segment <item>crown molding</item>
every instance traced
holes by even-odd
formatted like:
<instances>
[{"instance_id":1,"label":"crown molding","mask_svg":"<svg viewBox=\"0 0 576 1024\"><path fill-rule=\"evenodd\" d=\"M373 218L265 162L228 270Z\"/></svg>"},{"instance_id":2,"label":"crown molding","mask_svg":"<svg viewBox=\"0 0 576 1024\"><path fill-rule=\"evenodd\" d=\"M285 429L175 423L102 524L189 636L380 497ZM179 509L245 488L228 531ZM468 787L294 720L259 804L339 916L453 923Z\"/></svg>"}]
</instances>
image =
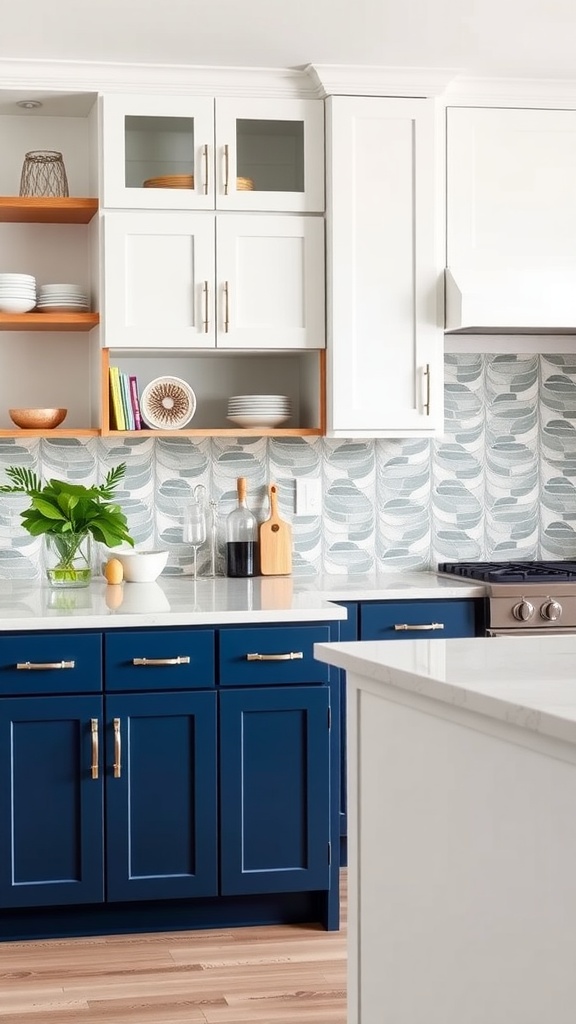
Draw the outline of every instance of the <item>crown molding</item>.
<instances>
[{"instance_id":1,"label":"crown molding","mask_svg":"<svg viewBox=\"0 0 576 1024\"><path fill-rule=\"evenodd\" d=\"M460 72L456 69L415 68L310 64L305 69L315 83L318 96L341 95L405 97L434 97L444 93L448 85Z\"/></svg>"},{"instance_id":2,"label":"crown molding","mask_svg":"<svg viewBox=\"0 0 576 1024\"><path fill-rule=\"evenodd\" d=\"M443 98L448 105L518 106L525 107L574 108L576 104L576 79L483 78L462 76L450 83Z\"/></svg>"},{"instance_id":3,"label":"crown molding","mask_svg":"<svg viewBox=\"0 0 576 1024\"><path fill-rule=\"evenodd\" d=\"M5 59L0 61L0 89L25 89L30 95L35 91L133 92L161 94L262 97L293 98L317 98L316 87L305 70L300 68L265 68L221 67L157 64L133 64Z\"/></svg>"}]
</instances>

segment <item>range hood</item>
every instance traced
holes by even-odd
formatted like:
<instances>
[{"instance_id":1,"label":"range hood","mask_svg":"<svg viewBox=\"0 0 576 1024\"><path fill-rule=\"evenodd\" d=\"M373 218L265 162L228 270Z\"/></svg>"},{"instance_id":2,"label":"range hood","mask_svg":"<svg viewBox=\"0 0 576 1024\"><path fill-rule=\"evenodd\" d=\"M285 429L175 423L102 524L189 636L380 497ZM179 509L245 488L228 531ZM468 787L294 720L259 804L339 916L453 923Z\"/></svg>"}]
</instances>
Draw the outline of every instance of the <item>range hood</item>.
<instances>
[{"instance_id":1,"label":"range hood","mask_svg":"<svg viewBox=\"0 0 576 1024\"><path fill-rule=\"evenodd\" d=\"M456 333L482 333L559 334L576 333L576 271L572 268L550 268L507 271L446 268L445 273L445 331Z\"/></svg>"}]
</instances>

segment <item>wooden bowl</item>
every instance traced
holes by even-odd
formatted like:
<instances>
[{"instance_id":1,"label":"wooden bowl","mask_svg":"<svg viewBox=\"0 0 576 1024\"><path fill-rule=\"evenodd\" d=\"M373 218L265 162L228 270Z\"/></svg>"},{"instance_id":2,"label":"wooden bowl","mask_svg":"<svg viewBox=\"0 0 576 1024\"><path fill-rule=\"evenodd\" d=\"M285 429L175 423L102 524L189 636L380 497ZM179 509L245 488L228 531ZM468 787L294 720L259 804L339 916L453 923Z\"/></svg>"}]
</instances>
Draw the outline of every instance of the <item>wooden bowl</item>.
<instances>
[{"instance_id":1,"label":"wooden bowl","mask_svg":"<svg viewBox=\"0 0 576 1024\"><path fill-rule=\"evenodd\" d=\"M11 420L18 426L23 429L51 429L57 427L65 419L68 409L58 408L35 409L31 408L8 409Z\"/></svg>"}]
</instances>

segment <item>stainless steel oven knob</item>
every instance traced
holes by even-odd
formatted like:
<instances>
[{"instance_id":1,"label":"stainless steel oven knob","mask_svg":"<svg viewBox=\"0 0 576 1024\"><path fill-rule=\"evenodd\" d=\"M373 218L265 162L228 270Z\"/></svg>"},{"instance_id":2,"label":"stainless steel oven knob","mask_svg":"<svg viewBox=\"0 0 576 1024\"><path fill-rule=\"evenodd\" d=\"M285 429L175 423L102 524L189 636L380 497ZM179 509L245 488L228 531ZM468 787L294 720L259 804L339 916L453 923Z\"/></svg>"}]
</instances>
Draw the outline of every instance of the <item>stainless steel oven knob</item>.
<instances>
[{"instance_id":1,"label":"stainless steel oven knob","mask_svg":"<svg viewBox=\"0 0 576 1024\"><path fill-rule=\"evenodd\" d=\"M545 604L543 604L540 610L540 614L543 619L550 621L557 621L562 616L562 607L560 603L550 598Z\"/></svg>"},{"instance_id":2,"label":"stainless steel oven knob","mask_svg":"<svg viewBox=\"0 0 576 1024\"><path fill-rule=\"evenodd\" d=\"M530 602L525 599L523 599L512 608L512 614L517 620L524 621L528 621L533 617L535 610L534 606Z\"/></svg>"}]
</instances>

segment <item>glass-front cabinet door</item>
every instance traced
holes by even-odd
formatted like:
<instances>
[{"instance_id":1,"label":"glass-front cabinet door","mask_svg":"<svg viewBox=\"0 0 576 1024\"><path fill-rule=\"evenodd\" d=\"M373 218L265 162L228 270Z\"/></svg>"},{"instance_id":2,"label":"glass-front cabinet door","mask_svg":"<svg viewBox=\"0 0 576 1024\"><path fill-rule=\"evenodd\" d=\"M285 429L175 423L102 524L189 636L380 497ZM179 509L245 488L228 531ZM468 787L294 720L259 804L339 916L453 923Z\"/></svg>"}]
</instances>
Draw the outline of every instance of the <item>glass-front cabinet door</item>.
<instances>
[{"instance_id":1,"label":"glass-front cabinet door","mask_svg":"<svg viewBox=\"0 0 576 1024\"><path fill-rule=\"evenodd\" d=\"M103 206L117 208L324 212L324 113L322 100L274 99L215 99L208 97L107 95L102 98L103 169Z\"/></svg>"},{"instance_id":2,"label":"glass-front cabinet door","mask_svg":"<svg viewBox=\"0 0 576 1024\"><path fill-rule=\"evenodd\" d=\"M324 114L322 101L313 100L237 99L218 99L216 103L216 205L218 209L269 211L318 212L324 211Z\"/></svg>"},{"instance_id":3,"label":"glass-front cabinet door","mask_svg":"<svg viewBox=\"0 0 576 1024\"><path fill-rule=\"evenodd\" d=\"M140 96L111 95L102 97L103 155L103 205L111 208L184 209L214 209L214 126L213 101L210 97Z\"/></svg>"}]
</instances>

